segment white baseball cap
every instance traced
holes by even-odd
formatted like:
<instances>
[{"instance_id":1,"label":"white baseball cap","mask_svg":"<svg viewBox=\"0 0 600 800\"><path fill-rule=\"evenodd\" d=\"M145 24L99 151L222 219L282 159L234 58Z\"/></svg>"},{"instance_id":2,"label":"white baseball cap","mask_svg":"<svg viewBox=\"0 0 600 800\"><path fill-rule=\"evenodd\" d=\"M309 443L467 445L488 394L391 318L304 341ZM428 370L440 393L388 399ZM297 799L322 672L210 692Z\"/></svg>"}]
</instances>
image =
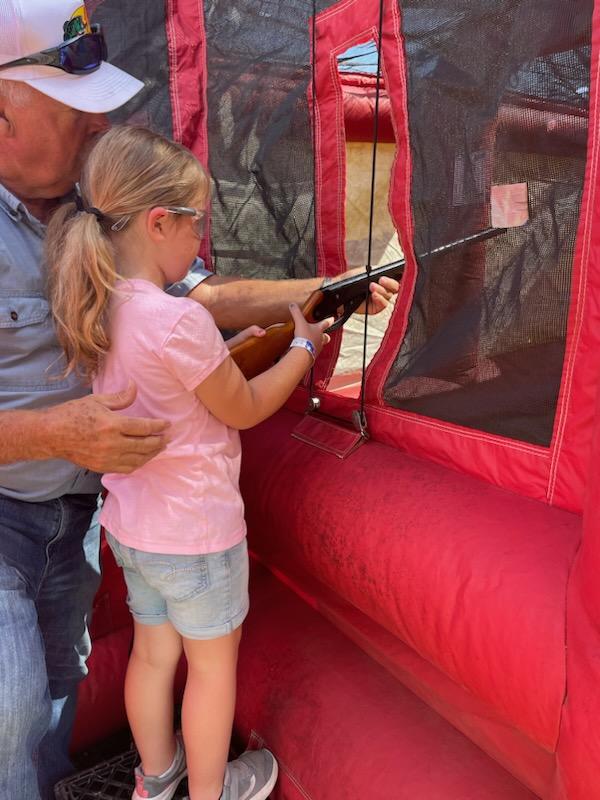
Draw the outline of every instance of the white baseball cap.
<instances>
[{"instance_id":1,"label":"white baseball cap","mask_svg":"<svg viewBox=\"0 0 600 800\"><path fill-rule=\"evenodd\" d=\"M0 65L55 47L68 40L82 34L91 32L88 16L82 0L0 0ZM0 69L0 79L24 82L44 94L66 105L85 112L104 113L120 107L140 91L144 84L129 74L103 60L101 66L94 71L84 75L74 75L52 66L30 65Z\"/></svg>"}]
</instances>

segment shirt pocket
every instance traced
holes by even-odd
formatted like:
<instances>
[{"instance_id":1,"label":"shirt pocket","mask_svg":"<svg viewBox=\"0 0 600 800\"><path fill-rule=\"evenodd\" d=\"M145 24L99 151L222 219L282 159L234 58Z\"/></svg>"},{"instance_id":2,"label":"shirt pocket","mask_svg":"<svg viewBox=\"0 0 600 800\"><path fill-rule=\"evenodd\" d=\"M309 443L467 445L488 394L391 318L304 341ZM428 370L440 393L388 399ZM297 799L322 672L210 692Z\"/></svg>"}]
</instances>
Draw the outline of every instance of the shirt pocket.
<instances>
[{"instance_id":1,"label":"shirt pocket","mask_svg":"<svg viewBox=\"0 0 600 800\"><path fill-rule=\"evenodd\" d=\"M57 339L48 301L44 297L15 295L0 297L0 387L6 390L22 391L23 389L50 392L63 389L70 385L72 379L63 377L64 357Z\"/></svg>"},{"instance_id":2,"label":"shirt pocket","mask_svg":"<svg viewBox=\"0 0 600 800\"><path fill-rule=\"evenodd\" d=\"M0 298L0 328L8 328L12 329L42 322L49 316L49 304L44 298L38 297L27 297L15 296L17 297Z\"/></svg>"}]
</instances>

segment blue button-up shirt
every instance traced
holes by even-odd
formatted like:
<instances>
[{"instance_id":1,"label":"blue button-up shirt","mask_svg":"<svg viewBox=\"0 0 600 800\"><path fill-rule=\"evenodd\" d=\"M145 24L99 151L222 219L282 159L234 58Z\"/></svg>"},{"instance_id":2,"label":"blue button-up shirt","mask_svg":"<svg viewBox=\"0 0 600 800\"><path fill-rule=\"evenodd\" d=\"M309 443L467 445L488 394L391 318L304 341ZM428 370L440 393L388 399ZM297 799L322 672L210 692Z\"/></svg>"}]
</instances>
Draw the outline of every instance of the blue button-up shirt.
<instances>
[{"instance_id":1,"label":"blue button-up shirt","mask_svg":"<svg viewBox=\"0 0 600 800\"><path fill-rule=\"evenodd\" d=\"M43 241L46 227L30 214L22 203L0 184L0 411L19 409L39 409L82 397L90 391L72 374L63 379L64 358L56 336L47 298L46 269L43 260ZM100 489L99 476L67 461L54 459L42 461L22 461L0 465L0 494L28 501L41 501L58 497L64 494L96 492ZM186 279L168 288L169 293L179 296L185 295L212 273L204 271L202 261L197 259Z\"/></svg>"}]
</instances>

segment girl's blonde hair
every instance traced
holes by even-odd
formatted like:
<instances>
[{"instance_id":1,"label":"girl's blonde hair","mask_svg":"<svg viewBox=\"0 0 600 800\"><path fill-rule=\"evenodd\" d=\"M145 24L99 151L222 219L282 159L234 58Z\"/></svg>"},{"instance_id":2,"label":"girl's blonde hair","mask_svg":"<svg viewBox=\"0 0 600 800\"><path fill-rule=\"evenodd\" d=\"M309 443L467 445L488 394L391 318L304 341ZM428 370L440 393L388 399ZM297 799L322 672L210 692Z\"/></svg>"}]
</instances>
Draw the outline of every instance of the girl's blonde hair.
<instances>
[{"instance_id":1,"label":"girl's blonde hair","mask_svg":"<svg viewBox=\"0 0 600 800\"><path fill-rule=\"evenodd\" d=\"M46 240L46 256L49 269L49 297L57 328L57 336L65 352L67 364L65 374L75 370L85 379L92 380L110 346L108 327L108 305L118 277L112 240L121 234L111 228L128 217L156 206L190 206L203 194L208 197L209 183L205 171L192 154L182 146L146 129L119 125L104 134L91 150L83 169L80 183L81 203L66 203L57 210L49 223ZM90 213L80 210L82 205L100 213Z\"/></svg>"}]
</instances>

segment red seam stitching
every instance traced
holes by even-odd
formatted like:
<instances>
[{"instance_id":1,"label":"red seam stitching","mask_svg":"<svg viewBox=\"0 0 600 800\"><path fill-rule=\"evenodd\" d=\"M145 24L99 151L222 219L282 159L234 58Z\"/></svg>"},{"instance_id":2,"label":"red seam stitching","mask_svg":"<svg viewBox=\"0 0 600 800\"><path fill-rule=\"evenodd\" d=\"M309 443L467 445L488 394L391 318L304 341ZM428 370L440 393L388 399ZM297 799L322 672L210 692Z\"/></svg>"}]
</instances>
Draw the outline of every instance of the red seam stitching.
<instances>
[{"instance_id":1,"label":"red seam stitching","mask_svg":"<svg viewBox=\"0 0 600 800\"><path fill-rule=\"evenodd\" d=\"M560 458L562 451L573 387L573 376L582 333L586 293L589 253L591 244L592 230L592 221L596 191L596 179L598 164L598 138L595 127L591 125L592 141L592 159L590 171L590 191L588 199L588 205L584 229L580 268L580 274L571 348L564 367L564 382L565 390L559 411L559 420L557 425L548 485L547 496L550 502L554 500ZM594 107L598 110L598 101L600 89L600 59L597 61Z\"/></svg>"}]
</instances>

